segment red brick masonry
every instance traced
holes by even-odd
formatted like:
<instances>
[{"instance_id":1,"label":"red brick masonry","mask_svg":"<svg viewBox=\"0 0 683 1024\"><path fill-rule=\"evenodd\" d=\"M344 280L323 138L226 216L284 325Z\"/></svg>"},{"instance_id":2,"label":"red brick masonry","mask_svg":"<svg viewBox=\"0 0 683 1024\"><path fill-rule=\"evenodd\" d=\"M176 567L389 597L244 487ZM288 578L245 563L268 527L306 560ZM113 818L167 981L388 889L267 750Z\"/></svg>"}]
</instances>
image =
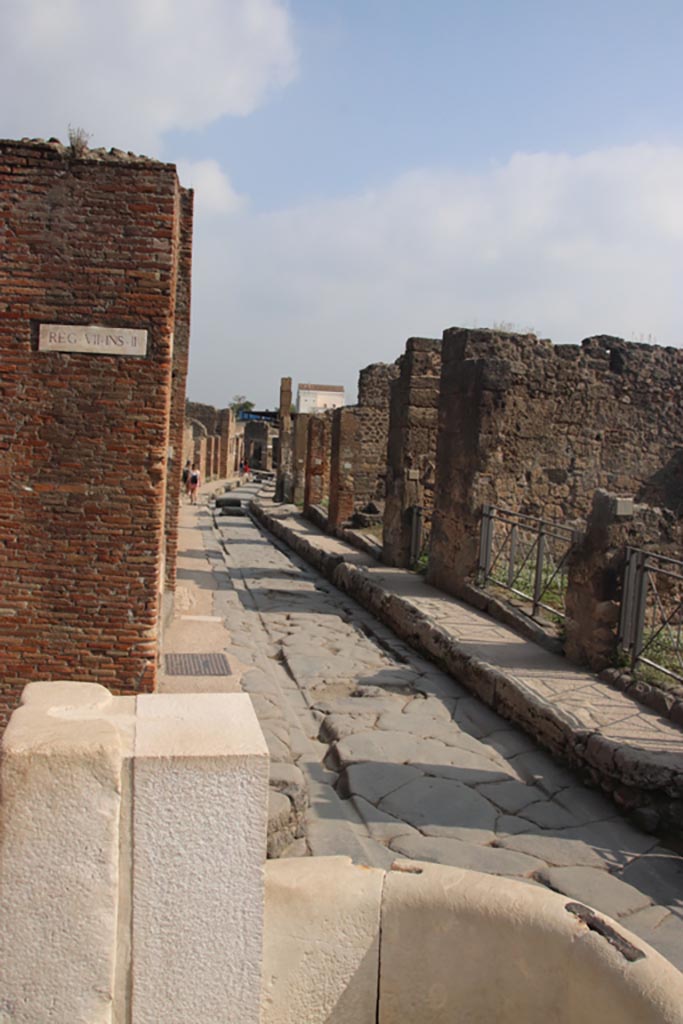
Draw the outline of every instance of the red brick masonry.
<instances>
[{"instance_id":1,"label":"red brick masonry","mask_svg":"<svg viewBox=\"0 0 683 1024\"><path fill-rule=\"evenodd\" d=\"M0 689L0 715L9 713L27 680L68 678L97 681L126 693L154 689L163 579L174 586L177 506L188 341L192 196L180 188L174 166L113 152L89 151L79 158L57 143L0 142L0 358L2 365L0 439L4 468L0 507L0 633L3 655ZM89 325L147 330L147 353L144 357L37 350L40 324Z\"/></svg>"}]
</instances>

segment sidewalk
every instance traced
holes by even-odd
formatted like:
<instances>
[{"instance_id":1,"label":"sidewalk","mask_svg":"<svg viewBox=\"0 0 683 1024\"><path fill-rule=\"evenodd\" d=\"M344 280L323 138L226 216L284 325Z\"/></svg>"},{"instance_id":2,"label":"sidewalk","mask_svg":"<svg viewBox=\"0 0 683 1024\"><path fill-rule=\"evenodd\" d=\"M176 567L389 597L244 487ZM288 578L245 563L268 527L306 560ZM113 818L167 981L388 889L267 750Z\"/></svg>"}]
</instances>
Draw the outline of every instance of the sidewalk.
<instances>
[{"instance_id":1,"label":"sidewalk","mask_svg":"<svg viewBox=\"0 0 683 1024\"><path fill-rule=\"evenodd\" d=\"M558 757L578 768L609 792L620 806L636 811L637 820L647 829L683 833L683 730L562 658L543 649L478 610L429 586L419 574L386 567L341 541L318 530L292 507L260 500L252 505L255 516L263 525L417 649L447 669L449 673L505 718L511 719Z\"/></svg>"},{"instance_id":2,"label":"sidewalk","mask_svg":"<svg viewBox=\"0 0 683 1024\"><path fill-rule=\"evenodd\" d=\"M221 550L213 531L211 517L205 502L208 495L221 488L223 481L214 481L201 487L198 505L191 505L183 500L179 514L177 577L173 618L163 633L158 685L159 692L241 692L242 665L229 652L232 636L226 625L226 607L230 587ZM181 674L179 670L186 667L188 671ZM182 655L175 659L168 655Z\"/></svg>"},{"instance_id":3,"label":"sidewalk","mask_svg":"<svg viewBox=\"0 0 683 1024\"><path fill-rule=\"evenodd\" d=\"M308 799L303 775L293 762L290 728L283 712L282 685L288 682L282 669L269 657L268 640L256 608L240 580L231 574L207 501L215 493L222 493L227 481L214 480L201 487L196 506L183 501L180 506L176 586L173 617L163 633L157 691L166 693L249 692L270 752L270 789L268 823L268 857L306 853L303 836L303 821ZM251 499L258 488L249 485L235 495Z\"/></svg>"}]
</instances>

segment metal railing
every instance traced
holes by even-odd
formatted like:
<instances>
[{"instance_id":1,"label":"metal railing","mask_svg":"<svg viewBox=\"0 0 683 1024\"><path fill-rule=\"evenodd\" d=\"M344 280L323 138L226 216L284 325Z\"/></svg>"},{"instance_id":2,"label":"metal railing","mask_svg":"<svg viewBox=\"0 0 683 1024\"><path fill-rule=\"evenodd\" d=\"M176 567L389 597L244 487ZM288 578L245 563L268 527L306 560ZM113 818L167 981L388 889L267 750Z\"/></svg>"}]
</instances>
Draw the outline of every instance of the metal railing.
<instances>
[{"instance_id":1,"label":"metal railing","mask_svg":"<svg viewBox=\"0 0 683 1024\"><path fill-rule=\"evenodd\" d=\"M629 546L627 550L619 629L619 644L630 656L632 666L646 665L671 678L683 682L683 561Z\"/></svg>"},{"instance_id":2,"label":"metal railing","mask_svg":"<svg viewBox=\"0 0 683 1024\"><path fill-rule=\"evenodd\" d=\"M478 581L481 586L492 584L506 589L532 604L532 616L536 616L541 608L556 616L565 617L564 603L567 584L567 565L570 553L583 534L577 529L491 505L483 506L478 573Z\"/></svg>"},{"instance_id":3,"label":"metal railing","mask_svg":"<svg viewBox=\"0 0 683 1024\"><path fill-rule=\"evenodd\" d=\"M413 568L417 565L423 553L424 541L424 522L423 507L419 505L410 506L409 512L410 520L410 564Z\"/></svg>"}]
</instances>

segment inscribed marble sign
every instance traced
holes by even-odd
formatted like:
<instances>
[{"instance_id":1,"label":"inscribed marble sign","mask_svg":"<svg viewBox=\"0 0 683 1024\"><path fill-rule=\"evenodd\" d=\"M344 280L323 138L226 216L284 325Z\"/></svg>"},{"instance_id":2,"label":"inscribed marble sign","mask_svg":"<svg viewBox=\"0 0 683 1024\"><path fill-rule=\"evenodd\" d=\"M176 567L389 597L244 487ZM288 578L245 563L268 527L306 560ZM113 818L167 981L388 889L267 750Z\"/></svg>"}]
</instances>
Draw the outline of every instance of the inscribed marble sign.
<instances>
[{"instance_id":1,"label":"inscribed marble sign","mask_svg":"<svg viewBox=\"0 0 683 1024\"><path fill-rule=\"evenodd\" d=\"M40 324L38 351L70 352L142 357L146 355L147 347L147 330L133 329L95 325L83 326L74 325Z\"/></svg>"}]
</instances>

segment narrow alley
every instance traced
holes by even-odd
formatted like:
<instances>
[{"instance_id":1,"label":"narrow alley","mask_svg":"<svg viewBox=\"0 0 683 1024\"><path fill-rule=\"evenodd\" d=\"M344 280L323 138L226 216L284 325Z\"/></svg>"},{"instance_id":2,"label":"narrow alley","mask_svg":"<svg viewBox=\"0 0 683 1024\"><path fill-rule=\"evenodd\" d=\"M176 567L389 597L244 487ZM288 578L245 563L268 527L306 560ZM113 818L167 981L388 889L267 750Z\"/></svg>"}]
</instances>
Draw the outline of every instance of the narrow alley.
<instances>
[{"instance_id":1,"label":"narrow alley","mask_svg":"<svg viewBox=\"0 0 683 1024\"><path fill-rule=\"evenodd\" d=\"M437 862L538 883L595 907L623 924L683 968L683 859L657 839L633 826L610 801L548 755L529 736L484 705L459 683L416 653L387 628L246 516L215 516L207 505L181 508L176 616L164 639L165 669L158 688L163 691L243 689L251 695L271 752L270 856L347 853L358 863L386 867L398 856ZM233 493L244 498L254 496L256 484Z\"/></svg>"}]
</instances>

